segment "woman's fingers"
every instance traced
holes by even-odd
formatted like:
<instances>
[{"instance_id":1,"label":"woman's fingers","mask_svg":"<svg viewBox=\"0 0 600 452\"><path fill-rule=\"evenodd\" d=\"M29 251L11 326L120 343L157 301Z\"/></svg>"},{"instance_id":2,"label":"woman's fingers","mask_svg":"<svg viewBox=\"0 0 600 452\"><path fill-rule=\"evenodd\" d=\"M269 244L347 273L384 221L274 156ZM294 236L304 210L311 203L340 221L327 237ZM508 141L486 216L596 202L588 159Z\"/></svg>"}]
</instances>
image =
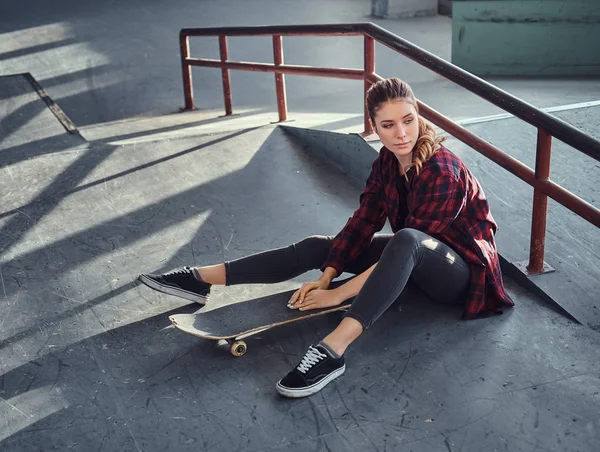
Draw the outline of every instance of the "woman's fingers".
<instances>
[{"instance_id":1,"label":"woman's fingers","mask_svg":"<svg viewBox=\"0 0 600 452\"><path fill-rule=\"evenodd\" d=\"M301 311L307 310L311 308L309 307L313 304L306 301L305 301L301 304L296 304L295 308L299 309Z\"/></svg>"},{"instance_id":2,"label":"woman's fingers","mask_svg":"<svg viewBox=\"0 0 600 452\"><path fill-rule=\"evenodd\" d=\"M319 298L314 295L315 292L310 291L306 296L303 301L301 305L298 306L299 310L305 311L303 310L317 309L321 307L319 300Z\"/></svg>"},{"instance_id":3,"label":"woman's fingers","mask_svg":"<svg viewBox=\"0 0 600 452\"><path fill-rule=\"evenodd\" d=\"M291 309L298 309L303 310L316 309L333 305L329 300L328 296L324 296L323 292L327 292L329 284L319 280L320 281L307 282L303 283L301 287L291 296L287 306Z\"/></svg>"},{"instance_id":4,"label":"woman's fingers","mask_svg":"<svg viewBox=\"0 0 600 452\"><path fill-rule=\"evenodd\" d=\"M302 311L306 311L316 309L318 309L322 307L318 302L312 302L310 301L306 302L306 301L301 305L299 306L299 310Z\"/></svg>"},{"instance_id":5,"label":"woman's fingers","mask_svg":"<svg viewBox=\"0 0 600 452\"><path fill-rule=\"evenodd\" d=\"M307 288L304 284L299 291L299 293L298 298L294 301L297 303L302 304L306 295L307 289Z\"/></svg>"},{"instance_id":6,"label":"woman's fingers","mask_svg":"<svg viewBox=\"0 0 600 452\"><path fill-rule=\"evenodd\" d=\"M307 283L304 283L292 296L289 301L288 306L292 307L296 307L302 303L305 297L306 292L309 290L307 286Z\"/></svg>"},{"instance_id":7,"label":"woman's fingers","mask_svg":"<svg viewBox=\"0 0 600 452\"><path fill-rule=\"evenodd\" d=\"M288 303L288 307L292 308L298 308L303 305L307 296L313 290L318 289L319 286L317 282L310 282L308 283L303 283L300 289L299 289L293 294Z\"/></svg>"},{"instance_id":8,"label":"woman's fingers","mask_svg":"<svg viewBox=\"0 0 600 452\"><path fill-rule=\"evenodd\" d=\"M300 290L299 300L297 300L301 303L303 303L308 293L313 290L317 288L316 284L313 282L309 283L304 283Z\"/></svg>"},{"instance_id":9,"label":"woman's fingers","mask_svg":"<svg viewBox=\"0 0 600 452\"><path fill-rule=\"evenodd\" d=\"M296 290L290 299L288 304L292 304L296 302L299 298L300 293L300 289Z\"/></svg>"}]
</instances>

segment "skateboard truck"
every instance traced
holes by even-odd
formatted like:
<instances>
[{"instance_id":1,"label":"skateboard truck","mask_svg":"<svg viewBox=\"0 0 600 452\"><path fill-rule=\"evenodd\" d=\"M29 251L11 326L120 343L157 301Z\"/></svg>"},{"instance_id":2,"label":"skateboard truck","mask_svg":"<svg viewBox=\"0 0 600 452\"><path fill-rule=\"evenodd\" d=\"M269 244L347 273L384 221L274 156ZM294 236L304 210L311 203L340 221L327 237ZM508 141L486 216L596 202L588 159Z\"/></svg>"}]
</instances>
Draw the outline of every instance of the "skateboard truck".
<instances>
[{"instance_id":1,"label":"skateboard truck","mask_svg":"<svg viewBox=\"0 0 600 452\"><path fill-rule=\"evenodd\" d=\"M226 339L226 341L230 346L230 350L233 356L239 357L244 355L247 350L247 346L246 342L241 339L247 338L260 333L266 331L271 328L266 328L255 331L249 333L241 335L232 339Z\"/></svg>"}]
</instances>

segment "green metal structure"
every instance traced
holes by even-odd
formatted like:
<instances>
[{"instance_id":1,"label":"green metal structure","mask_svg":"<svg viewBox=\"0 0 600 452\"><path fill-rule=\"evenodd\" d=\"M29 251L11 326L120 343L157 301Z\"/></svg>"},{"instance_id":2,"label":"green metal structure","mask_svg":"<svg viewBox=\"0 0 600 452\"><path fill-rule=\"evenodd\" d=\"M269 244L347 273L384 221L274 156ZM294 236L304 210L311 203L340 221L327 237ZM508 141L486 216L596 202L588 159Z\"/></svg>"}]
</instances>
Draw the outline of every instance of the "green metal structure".
<instances>
[{"instance_id":1,"label":"green metal structure","mask_svg":"<svg viewBox=\"0 0 600 452\"><path fill-rule=\"evenodd\" d=\"M600 74L600 0L489 0L485 1L455 1L453 5L452 30L452 63L478 75L521 76L593 76Z\"/></svg>"}]
</instances>

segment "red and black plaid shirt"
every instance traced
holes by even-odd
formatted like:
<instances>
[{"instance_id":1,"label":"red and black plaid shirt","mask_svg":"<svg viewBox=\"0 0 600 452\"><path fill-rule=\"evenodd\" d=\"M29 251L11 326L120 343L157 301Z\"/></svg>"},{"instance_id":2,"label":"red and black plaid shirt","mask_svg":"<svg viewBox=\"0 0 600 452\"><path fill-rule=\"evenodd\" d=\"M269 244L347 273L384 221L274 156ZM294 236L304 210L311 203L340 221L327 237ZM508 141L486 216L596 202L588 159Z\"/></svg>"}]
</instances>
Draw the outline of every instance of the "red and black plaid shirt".
<instances>
[{"instance_id":1,"label":"red and black plaid shirt","mask_svg":"<svg viewBox=\"0 0 600 452\"><path fill-rule=\"evenodd\" d=\"M375 233L382 229L387 217L394 233L405 227L419 230L443 242L457 252L470 265L470 282L467 290L463 318L471 319L481 315L499 312L501 306L513 306L514 303L504 288L494 236L497 226L491 214L487 200L480 184L458 157L443 147L424 164L418 176L412 168L408 173L407 195L404 199L399 195L397 185L405 181L399 172L398 160L385 146L374 162L364 190L360 197L360 205L335 239L322 269L332 267L341 275L346 264L356 259L368 248Z\"/></svg>"}]
</instances>

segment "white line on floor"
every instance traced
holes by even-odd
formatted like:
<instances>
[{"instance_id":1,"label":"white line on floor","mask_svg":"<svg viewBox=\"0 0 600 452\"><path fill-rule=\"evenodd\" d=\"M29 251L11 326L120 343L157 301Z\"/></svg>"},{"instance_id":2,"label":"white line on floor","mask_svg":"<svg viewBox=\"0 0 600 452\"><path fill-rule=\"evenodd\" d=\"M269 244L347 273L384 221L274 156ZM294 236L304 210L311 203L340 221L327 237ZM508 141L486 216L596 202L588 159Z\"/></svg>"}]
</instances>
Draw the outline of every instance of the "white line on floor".
<instances>
[{"instance_id":1,"label":"white line on floor","mask_svg":"<svg viewBox=\"0 0 600 452\"><path fill-rule=\"evenodd\" d=\"M471 118L460 120L454 121L458 124L463 126L482 123L492 121L506 119L514 117L515 116L509 113L503 113L505 114L500 114L480 117L476 118ZM600 106L600 100L595 101L585 102L580 103L551 107L541 108L541 110L548 113L564 111L583 108L596 106Z\"/></svg>"}]
</instances>

